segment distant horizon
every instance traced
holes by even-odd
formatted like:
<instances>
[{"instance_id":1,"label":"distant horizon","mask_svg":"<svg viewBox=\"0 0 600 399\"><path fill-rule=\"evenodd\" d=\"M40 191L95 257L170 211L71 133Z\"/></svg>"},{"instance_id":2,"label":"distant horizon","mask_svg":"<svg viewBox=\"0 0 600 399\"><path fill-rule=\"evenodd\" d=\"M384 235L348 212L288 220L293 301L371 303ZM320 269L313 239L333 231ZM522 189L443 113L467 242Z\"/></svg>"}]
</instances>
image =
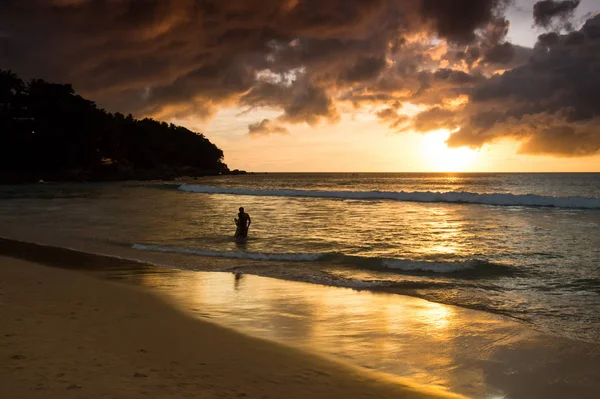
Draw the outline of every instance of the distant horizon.
<instances>
[{"instance_id":1,"label":"distant horizon","mask_svg":"<svg viewBox=\"0 0 600 399\"><path fill-rule=\"evenodd\" d=\"M245 171L254 174L442 174L446 175L457 174L600 174L600 171L536 171L530 172L508 171L489 171L481 172L477 171L471 172L418 172L412 171L406 172L372 171L361 172L353 171L337 171L339 172L331 171Z\"/></svg>"},{"instance_id":2,"label":"distant horizon","mask_svg":"<svg viewBox=\"0 0 600 399\"><path fill-rule=\"evenodd\" d=\"M317 174L321 173L326 174L389 174L397 173L410 174L437 174L441 175L464 174L474 174L472 175L482 174L549 174L553 173L558 174L591 174L600 173L600 171L550 171L552 172L542 171L523 172L515 171L485 171L481 172L477 171L455 172L416 172L412 171L406 172L387 172L379 171L381 172L374 171L376 172L369 171L365 172L337 171L339 172L323 171L264 171L246 170L244 169L245 172L257 174L272 174L276 173L283 174Z\"/></svg>"}]
</instances>

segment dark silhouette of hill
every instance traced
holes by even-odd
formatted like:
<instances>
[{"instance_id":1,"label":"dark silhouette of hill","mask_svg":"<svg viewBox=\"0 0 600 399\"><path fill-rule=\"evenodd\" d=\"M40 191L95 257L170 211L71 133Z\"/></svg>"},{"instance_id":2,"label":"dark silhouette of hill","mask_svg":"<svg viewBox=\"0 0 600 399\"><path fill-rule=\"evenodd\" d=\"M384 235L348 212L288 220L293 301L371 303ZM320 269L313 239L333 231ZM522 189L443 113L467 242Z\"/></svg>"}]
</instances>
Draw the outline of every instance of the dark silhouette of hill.
<instances>
[{"instance_id":1,"label":"dark silhouette of hill","mask_svg":"<svg viewBox=\"0 0 600 399\"><path fill-rule=\"evenodd\" d=\"M195 176L231 173L223 160L223 152L203 135L191 131L183 127L147 119L140 120L118 113L113 114L97 107L95 103L77 95L70 84L55 84L36 79L26 83L10 71L0 70L0 183L17 183L40 180L53 181L88 181L168 179L183 175Z\"/></svg>"}]
</instances>

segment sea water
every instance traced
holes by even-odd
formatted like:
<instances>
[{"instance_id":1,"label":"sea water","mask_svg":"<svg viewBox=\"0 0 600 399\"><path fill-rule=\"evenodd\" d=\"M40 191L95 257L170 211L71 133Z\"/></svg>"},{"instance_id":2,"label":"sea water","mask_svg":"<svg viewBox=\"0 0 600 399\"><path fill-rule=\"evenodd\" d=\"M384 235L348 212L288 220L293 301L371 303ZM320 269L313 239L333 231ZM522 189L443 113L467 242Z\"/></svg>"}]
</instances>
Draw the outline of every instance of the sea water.
<instances>
[{"instance_id":1,"label":"sea water","mask_svg":"<svg viewBox=\"0 0 600 399\"><path fill-rule=\"evenodd\" d=\"M542 332L588 342L600 343L600 174L257 174L238 176L220 176L169 182L94 184L47 184L0 187L0 232L3 236L29 229L59 237L66 247L76 240L103 243L105 251L128 249L130 255L147 261L158 255L162 265L190 270L227 271L338 286L411 295L437 302L487 311L521 321ZM252 218L249 237L245 241L234 240L234 220L241 205Z\"/></svg>"}]
</instances>

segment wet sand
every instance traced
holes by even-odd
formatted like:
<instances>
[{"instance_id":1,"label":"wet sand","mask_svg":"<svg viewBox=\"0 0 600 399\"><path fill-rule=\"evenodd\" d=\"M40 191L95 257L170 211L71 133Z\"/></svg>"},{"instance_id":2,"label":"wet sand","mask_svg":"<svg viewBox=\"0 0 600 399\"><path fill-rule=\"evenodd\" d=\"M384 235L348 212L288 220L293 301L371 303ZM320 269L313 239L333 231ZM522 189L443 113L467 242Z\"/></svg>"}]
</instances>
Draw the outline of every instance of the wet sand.
<instances>
[{"instance_id":1,"label":"wet sand","mask_svg":"<svg viewBox=\"0 0 600 399\"><path fill-rule=\"evenodd\" d=\"M6 374L0 361L0 397L29 397L4 394L4 379L14 387L21 386L15 374L21 366L33 370L23 392L45 391L51 381L56 397L94 385L111 397L119 397L114 390L125 390L123 397L133 397L143 391L164 397L199 396L206 390L211 396L290 397L361 397L369 392L378 397L420 397L421 387L477 398L546 399L600 397L600 346L539 333L527 326L498 315L440 304L401 295L361 291L241 274L190 271L152 265L114 256L98 255L106 250L102 246L69 242L78 251L57 247L46 241L43 245L0 238L0 254L60 268L44 268L19 275L37 266L0 257L0 359L8 359ZM23 362L31 356L12 351L17 329L30 348L42 348L36 364ZM162 264L164 254L144 253L146 262ZM63 369L87 371L83 373L56 371L57 360L68 358ZM190 352L198 360L185 363L178 359ZM402 384L415 387L409 396L404 396ZM132 257L127 248L119 248L118 256ZM120 361L107 375L103 368L115 361ZM329 370L320 375L316 364L326 364ZM72 333L69 324L83 332L83 338ZM147 356L151 345L156 345L154 358ZM271 352L246 352L248 346ZM97 336L97 325L110 334ZM61 343L61 335L76 344ZM103 381L87 380L90 373ZM46 331L52 331L50 344L46 339ZM291 368L285 365L305 359ZM337 391L349 383L353 388ZM243 333L238 334L212 323ZM95 357L101 361L85 363ZM299 393L285 392L290 387ZM142 302L144 312L137 309Z\"/></svg>"},{"instance_id":2,"label":"wet sand","mask_svg":"<svg viewBox=\"0 0 600 399\"><path fill-rule=\"evenodd\" d=\"M189 397L202 398L412 398L457 397L349 366L272 342L250 337L205 321L198 320L178 311L154 295L133 287L95 279L78 272L48 267L12 258L0 257L0 398L185 398Z\"/></svg>"}]
</instances>

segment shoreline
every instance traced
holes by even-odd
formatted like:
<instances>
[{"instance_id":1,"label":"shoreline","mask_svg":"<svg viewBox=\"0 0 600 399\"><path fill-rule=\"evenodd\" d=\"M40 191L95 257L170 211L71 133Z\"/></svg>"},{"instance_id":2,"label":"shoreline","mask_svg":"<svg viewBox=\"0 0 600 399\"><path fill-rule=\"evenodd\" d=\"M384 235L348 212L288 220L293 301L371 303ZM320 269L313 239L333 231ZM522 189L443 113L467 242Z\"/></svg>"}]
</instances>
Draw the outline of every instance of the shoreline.
<instances>
[{"instance_id":1,"label":"shoreline","mask_svg":"<svg viewBox=\"0 0 600 399\"><path fill-rule=\"evenodd\" d=\"M142 268L146 266L156 267L183 272L187 271L198 272L236 274L229 267L231 263L239 259L191 255L192 258L200 258L220 266L214 269L205 270L181 268L173 265L170 257L177 254L152 251L140 251L126 247L104 247L99 243L79 242L73 241L74 246L64 246L61 240L55 241L54 237L42 236L30 241L28 237L30 232L26 230L26 234L13 234L12 237L0 236L0 256L8 256L67 269L81 269L82 264L89 269L99 270L106 267L105 259L112 259L110 265L125 269L134 268ZM514 323L524 323L520 320L500 312L494 312L484 308L471 307L440 300L433 300L427 296L411 290L399 290L382 285L364 286L334 285L288 276L276 276L250 272L246 274L263 278L273 278L285 282L314 284L320 286L352 290L358 292L367 292L377 294L387 294L418 299L443 305L456 307L470 311L478 311L495 316ZM246 260L246 264L261 263L257 260ZM539 333L543 333L532 326L527 324L528 327ZM189 255L179 254L182 261ZM281 260L280 264L287 264Z\"/></svg>"},{"instance_id":2,"label":"shoreline","mask_svg":"<svg viewBox=\"0 0 600 399\"><path fill-rule=\"evenodd\" d=\"M59 247L0 239L0 261L6 255L81 272L54 269L72 280L76 276L121 289L157 294L163 307L168 303L173 312L186 314L191 321L205 322L241 336L295 351L320 359L330 358L351 368L361 375L373 375L384 380L410 381L408 385L461 393L470 397L501 397L508 394L530 398L560 398L571 395L583 398L593 398L600 394L600 387L595 377L600 370L600 346L542 335L525 326L488 313L438 304L413 297L325 286L257 276L183 270L154 266L147 263ZM164 324L154 317L154 324Z\"/></svg>"},{"instance_id":3,"label":"shoreline","mask_svg":"<svg viewBox=\"0 0 600 399\"><path fill-rule=\"evenodd\" d=\"M236 274L235 270L231 268L231 264L240 260L233 258L224 258L152 251L140 251L128 246L115 245L92 241L86 241L63 237L45 235L32 235L31 229L15 230L9 235L0 235L0 256L8 256L62 268L82 270L82 264L84 269L103 270L107 268L106 259L110 259L109 266L125 269L150 267L183 272L189 271L194 272ZM289 274L285 276L264 274L244 270L244 274L265 278L273 278L284 282L299 283L364 292L414 298L446 306L456 307L463 310L480 312L500 318L509 323L516 323L539 334L551 336L558 339L572 340L583 343L600 346L599 342L553 334L523 319L514 317L504 312L499 312L488 308L446 301L442 298L433 298L428 295L424 295L415 290L375 285L370 286L336 285L296 277ZM215 266L204 271L203 266L188 269L188 263L199 260ZM262 261L247 259L244 263L261 265ZM183 266L174 265L173 259L180 261ZM69 246L65 245L64 239L70 240ZM280 265L286 265L287 261L279 261Z\"/></svg>"},{"instance_id":4,"label":"shoreline","mask_svg":"<svg viewBox=\"0 0 600 399\"><path fill-rule=\"evenodd\" d=\"M316 397L344 397L351 398L382 397L429 398L440 397L461 397L425 387L412 386L294 349L245 335L209 322L193 319L178 311L150 293L122 285L96 279L77 272L44 266L30 262L2 256L0 262L2 313L0 356L5 359L0 368L0 396L13 398L46 397L148 397L186 397L193 394L202 397Z\"/></svg>"},{"instance_id":5,"label":"shoreline","mask_svg":"<svg viewBox=\"0 0 600 399\"><path fill-rule=\"evenodd\" d=\"M41 235L33 236L30 228L21 231L17 229L9 236L0 234L0 255L8 256L68 269L81 269L83 264L87 268L100 270L106 267L106 259L112 259L109 267L118 267L126 269L148 266L162 268L166 270L218 273L236 273L231 268L231 264L240 260L232 258L223 258L152 251L139 251L127 246L112 245L108 246L106 243L76 240L71 237L67 238L71 241L69 247L64 244L64 237L59 238L55 236ZM573 338L550 334L523 320L502 312L496 312L487 308L465 305L421 294L415 290L375 285L369 286L333 285L321 282L299 278L291 275L282 276L243 271L246 274L266 278L272 278L287 282L313 284L321 286L352 290L358 292L364 291L376 294L386 294L404 297L414 298L447 306L457 307L464 310L481 312L501 318L510 323L518 323L540 334L548 334L558 338L573 339ZM173 258L174 254L182 264L200 259L215 266L207 270L201 268L191 268L173 265ZM246 265L256 263L260 265L262 261L252 260L245 260ZM597 345L596 341L578 340L585 343ZM280 264L285 265L287 262L281 260Z\"/></svg>"}]
</instances>

